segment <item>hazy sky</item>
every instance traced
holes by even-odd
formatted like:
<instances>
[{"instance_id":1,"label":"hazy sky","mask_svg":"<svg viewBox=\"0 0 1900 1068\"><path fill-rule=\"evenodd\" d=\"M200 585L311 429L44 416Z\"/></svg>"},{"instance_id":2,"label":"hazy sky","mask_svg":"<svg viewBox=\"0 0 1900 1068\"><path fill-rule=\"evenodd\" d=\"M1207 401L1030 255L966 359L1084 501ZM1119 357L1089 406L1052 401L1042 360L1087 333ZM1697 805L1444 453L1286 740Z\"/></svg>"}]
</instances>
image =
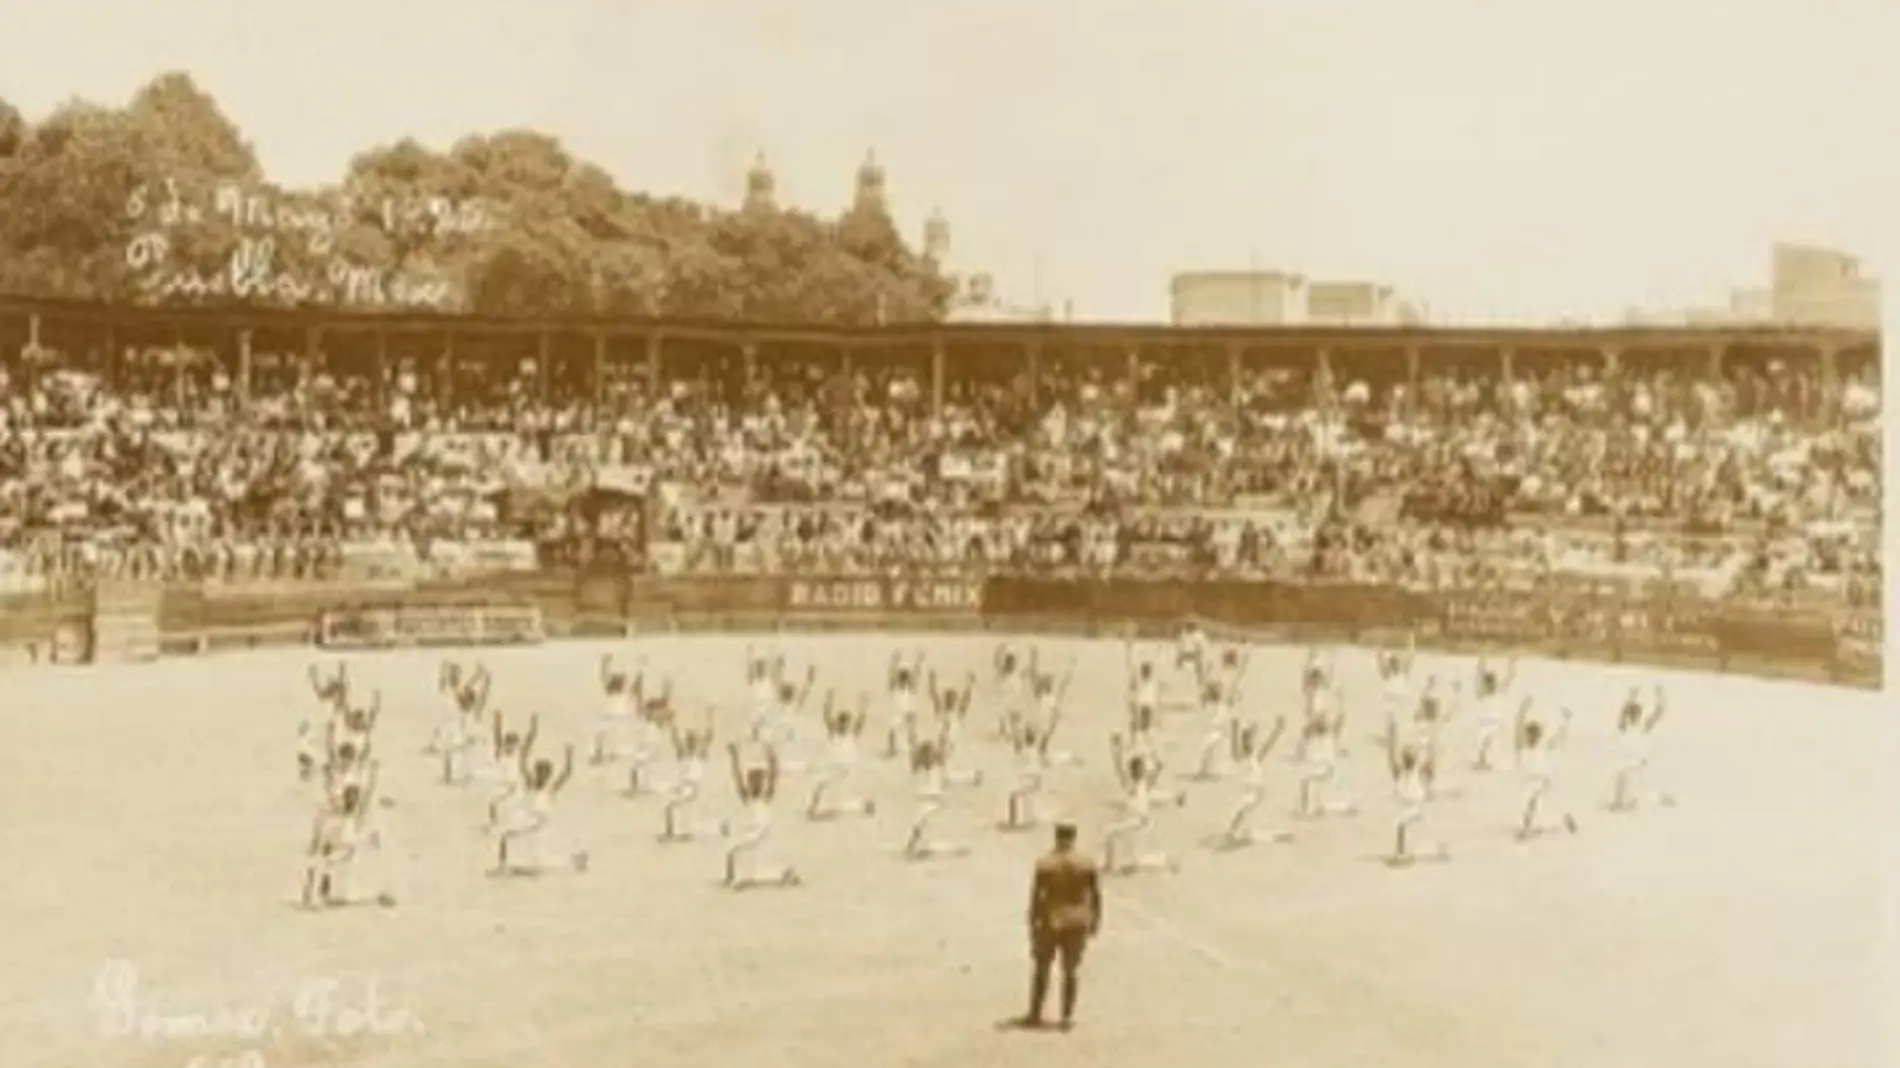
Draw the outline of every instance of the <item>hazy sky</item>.
<instances>
[{"instance_id":1,"label":"hazy sky","mask_svg":"<svg viewBox=\"0 0 1900 1068\"><path fill-rule=\"evenodd\" d=\"M1769 243L1784 237L1870 251L1874 232L1900 229L1896 80L1882 71L1900 41L1899 0L961 0L0 0L0 95L36 117L70 95L118 103L161 70L188 69L250 136L272 177L298 184L336 177L353 151L410 134L442 147L465 133L526 125L552 132L633 187L734 200L753 151L768 153L785 198L828 212L848 199L854 170L872 146L887 167L895 212L913 233L934 204L950 216L956 265L990 270L1010 295L1073 299L1078 318L1163 318L1169 274L1179 269L1271 266L1390 282L1449 318L1617 314L1625 307L1721 303L1729 286L1765 282Z\"/></svg>"}]
</instances>

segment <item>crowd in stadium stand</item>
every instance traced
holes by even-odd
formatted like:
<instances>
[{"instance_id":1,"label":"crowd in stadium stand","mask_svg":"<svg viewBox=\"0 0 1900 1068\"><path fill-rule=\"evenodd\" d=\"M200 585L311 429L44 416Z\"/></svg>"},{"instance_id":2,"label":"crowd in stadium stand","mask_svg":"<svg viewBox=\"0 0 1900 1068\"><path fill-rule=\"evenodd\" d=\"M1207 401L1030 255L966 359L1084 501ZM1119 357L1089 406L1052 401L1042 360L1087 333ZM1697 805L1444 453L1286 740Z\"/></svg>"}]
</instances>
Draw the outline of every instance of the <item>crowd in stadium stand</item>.
<instances>
[{"instance_id":1,"label":"crowd in stadium stand","mask_svg":"<svg viewBox=\"0 0 1900 1068\"><path fill-rule=\"evenodd\" d=\"M1731 595L1876 597L1879 481L1878 383L1870 366L1823 377L1817 362L1736 363L1701 370L1564 363L1422 372L1416 384L1290 362L1217 374L1193 364L1041 361L951 363L938 393L927 364L813 359L692 361L610 398L561 393L516 372L445 403L406 374L375 390L364 380L253 384L243 404L226 363L160 359L106 379L53 352L10 363L0 384L0 561L14 584L82 577L316 578L348 570L448 570L518 561L599 521L570 501L604 484L651 501L643 554L657 569L850 573L929 570L1344 576L1435 586L1506 581L1559 572L1672 578Z\"/></svg>"}]
</instances>

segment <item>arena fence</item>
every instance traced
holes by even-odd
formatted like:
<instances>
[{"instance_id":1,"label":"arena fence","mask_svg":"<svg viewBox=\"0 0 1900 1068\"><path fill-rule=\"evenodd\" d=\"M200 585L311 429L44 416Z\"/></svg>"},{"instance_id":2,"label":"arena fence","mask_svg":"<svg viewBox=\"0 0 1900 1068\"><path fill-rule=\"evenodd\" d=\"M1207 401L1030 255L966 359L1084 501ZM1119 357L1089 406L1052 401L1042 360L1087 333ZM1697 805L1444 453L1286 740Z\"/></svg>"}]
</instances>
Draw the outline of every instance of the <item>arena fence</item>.
<instances>
[{"instance_id":1,"label":"arena fence","mask_svg":"<svg viewBox=\"0 0 1900 1068\"><path fill-rule=\"evenodd\" d=\"M1146 636L1164 634L1190 618L1260 640L1292 644L1385 642L1416 632L1421 647L1457 652L1485 648L1588 661L1642 663L1880 688L1883 674L1883 623L1877 610L1764 610L1666 592L1581 588L1447 592L1339 582L1114 579L806 577L658 577L613 571L550 571L398 586L328 583L261 591L202 584L96 590L7 599L0 606L0 646L26 662L71 663L201 654L222 649L297 644L340 649L443 645L530 644L561 637L604 637L660 631L913 630Z\"/></svg>"}]
</instances>

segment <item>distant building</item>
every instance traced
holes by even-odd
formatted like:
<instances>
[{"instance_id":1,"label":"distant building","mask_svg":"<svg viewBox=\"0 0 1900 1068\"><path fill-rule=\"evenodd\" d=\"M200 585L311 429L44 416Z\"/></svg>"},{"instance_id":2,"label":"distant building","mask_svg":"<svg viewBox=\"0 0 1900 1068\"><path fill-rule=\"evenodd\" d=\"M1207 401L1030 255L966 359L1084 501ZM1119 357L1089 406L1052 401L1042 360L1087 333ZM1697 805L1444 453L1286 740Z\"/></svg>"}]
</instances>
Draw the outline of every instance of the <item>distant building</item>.
<instances>
[{"instance_id":1,"label":"distant building","mask_svg":"<svg viewBox=\"0 0 1900 1068\"><path fill-rule=\"evenodd\" d=\"M1877 279L1865 277L1858 258L1833 249L1788 243L1774 245L1772 256L1772 301L1774 321L1791 325L1824 326L1852 329L1877 330L1880 322L1880 287Z\"/></svg>"},{"instance_id":2,"label":"distant building","mask_svg":"<svg viewBox=\"0 0 1900 1068\"><path fill-rule=\"evenodd\" d=\"M1184 326L1238 326L1299 324L1305 322L1307 281L1300 275L1269 270L1265 271L1205 271L1176 273L1171 284L1171 322Z\"/></svg>"},{"instance_id":3,"label":"distant building","mask_svg":"<svg viewBox=\"0 0 1900 1068\"><path fill-rule=\"evenodd\" d=\"M1345 326L1398 325L1400 308L1390 287L1359 281L1311 281L1307 288L1306 322L1310 324Z\"/></svg>"},{"instance_id":4,"label":"distant building","mask_svg":"<svg viewBox=\"0 0 1900 1068\"><path fill-rule=\"evenodd\" d=\"M1785 242L1776 244L1772 250L1771 284L1777 293L1823 291L1860 277L1860 265L1855 257L1834 249Z\"/></svg>"},{"instance_id":5,"label":"distant building","mask_svg":"<svg viewBox=\"0 0 1900 1068\"><path fill-rule=\"evenodd\" d=\"M1391 287L1360 281L1316 280L1296 273L1274 270L1181 272L1171 282L1171 321L1181 326L1333 325L1397 325L1421 319L1418 309L1397 300Z\"/></svg>"},{"instance_id":6,"label":"distant building","mask_svg":"<svg viewBox=\"0 0 1900 1068\"><path fill-rule=\"evenodd\" d=\"M1625 318L1630 325L1672 326L1776 325L1877 331L1880 327L1880 288L1878 280L1863 276L1859 259L1841 252L1820 247L1784 243L1773 246L1770 285L1731 289L1727 306L1632 310Z\"/></svg>"}]
</instances>

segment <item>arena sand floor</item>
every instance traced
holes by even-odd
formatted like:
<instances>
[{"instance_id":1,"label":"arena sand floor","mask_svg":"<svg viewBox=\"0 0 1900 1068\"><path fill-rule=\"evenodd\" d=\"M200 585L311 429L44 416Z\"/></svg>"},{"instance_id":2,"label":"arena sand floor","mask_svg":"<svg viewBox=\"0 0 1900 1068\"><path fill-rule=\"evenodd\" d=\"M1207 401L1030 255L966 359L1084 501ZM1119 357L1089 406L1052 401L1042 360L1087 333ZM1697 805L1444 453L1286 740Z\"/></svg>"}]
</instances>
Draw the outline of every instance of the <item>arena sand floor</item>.
<instances>
[{"instance_id":1,"label":"arena sand floor","mask_svg":"<svg viewBox=\"0 0 1900 1068\"><path fill-rule=\"evenodd\" d=\"M1514 842L1515 780L1446 769L1461 794L1435 814L1454 859L1397 871L1384 866L1390 795L1367 731L1377 714L1368 656L1342 652L1357 719L1351 778L1365 811L1356 819L1298 824L1294 843L1223 853L1205 848L1239 790L1235 783L1193 784L1186 808L1162 812L1157 838L1183 857L1182 872L1108 881L1106 926L1087 963L1079 1027L1070 1034L997 1031L1024 1001L1027 871L1047 835L1000 835L1001 784L963 793L942 827L975 848L965 859L911 864L898 857L908 814L906 780L894 764L866 761L883 808L872 821L808 824L794 814L805 793L793 778L781 805L779 850L807 879L796 891L722 892L719 844L659 845L659 802L620 796L623 769L580 766L561 812L594 861L586 875L492 880L480 792L443 788L421 747L439 712L436 653L373 654L352 658L356 681L384 695L378 742L402 893L398 907L311 914L294 907L312 804L294 780L293 731L313 703L304 676L309 654L241 654L136 667L8 671L0 679L0 840L10 864L0 894L8 924L0 980L0 1060L11 1067L298 1068L321 1065L462 1068L610 1065L1042 1065L1604 1068L1856 1066L1883 1064L1889 931L1883 908L1886 737L1870 695L1725 678L1668 676L1672 710L1657 739L1654 773L1682 802L1673 809L1605 814L1610 710L1626 686L1655 674L1526 662L1520 685L1579 714L1561 786L1580 814L1581 834ZM718 705L729 738L739 714L743 638L669 638L488 652L496 705L515 717L544 711L543 753L587 740L604 650L672 673L684 709ZM1044 657L1078 666L1064 741L1089 762L1061 781L1062 804L1095 843L1110 809L1105 734L1120 719L1123 649L1118 645L1046 640ZM784 639L793 666L816 664L823 686L880 691L891 637ZM198 1016L209 1034L112 1035L94 989L110 973L177 1033ZM1298 651L1262 649L1252 659L1250 707L1292 706ZM947 674L985 667L993 639L907 638ZM1202 727L1184 712L1168 729L1181 768ZM1279 764L1281 812L1293 801L1293 769ZM732 806L718 765L714 807ZM986 743L980 760L1002 769L1001 750Z\"/></svg>"}]
</instances>

